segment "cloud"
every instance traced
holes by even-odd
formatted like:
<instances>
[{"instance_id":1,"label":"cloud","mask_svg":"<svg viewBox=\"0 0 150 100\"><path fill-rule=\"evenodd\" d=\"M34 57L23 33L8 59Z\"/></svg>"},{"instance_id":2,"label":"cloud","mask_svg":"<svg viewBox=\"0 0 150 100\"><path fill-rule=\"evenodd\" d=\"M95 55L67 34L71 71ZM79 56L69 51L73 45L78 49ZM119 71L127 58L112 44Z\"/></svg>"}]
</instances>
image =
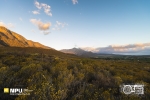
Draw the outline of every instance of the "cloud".
<instances>
[{"instance_id":1,"label":"cloud","mask_svg":"<svg viewBox=\"0 0 150 100\"><path fill-rule=\"evenodd\" d=\"M54 25L56 26L51 29L55 31L56 30L62 30L56 25Z\"/></svg>"},{"instance_id":2,"label":"cloud","mask_svg":"<svg viewBox=\"0 0 150 100\"><path fill-rule=\"evenodd\" d=\"M150 43L137 43L135 44L120 45L116 46L118 45L110 45L109 47L114 49L114 51L126 52L131 51L137 51L142 50L148 47L150 47Z\"/></svg>"},{"instance_id":3,"label":"cloud","mask_svg":"<svg viewBox=\"0 0 150 100\"><path fill-rule=\"evenodd\" d=\"M78 0L72 0L73 5L74 4L77 4L78 2Z\"/></svg>"},{"instance_id":4,"label":"cloud","mask_svg":"<svg viewBox=\"0 0 150 100\"><path fill-rule=\"evenodd\" d=\"M4 23L0 21L0 26L5 26L5 24Z\"/></svg>"},{"instance_id":5,"label":"cloud","mask_svg":"<svg viewBox=\"0 0 150 100\"><path fill-rule=\"evenodd\" d=\"M39 26L37 27L41 30L45 30L44 31L49 29L51 25L51 23L50 22L44 23L42 21L35 19L30 19L30 22L37 26Z\"/></svg>"},{"instance_id":6,"label":"cloud","mask_svg":"<svg viewBox=\"0 0 150 100\"><path fill-rule=\"evenodd\" d=\"M150 43L137 43L135 44L120 45L110 45L107 47L92 48L88 47L84 48L81 49L88 51L91 51L97 53L103 53L118 54L150 54Z\"/></svg>"},{"instance_id":7,"label":"cloud","mask_svg":"<svg viewBox=\"0 0 150 100\"><path fill-rule=\"evenodd\" d=\"M42 3L37 2L39 1L35 1L35 3L34 3L36 7L40 10L43 8L45 13L49 16L52 16L51 9L51 8L48 4ZM34 15L35 13L38 14L40 13L36 11L36 13L34 10ZM33 12L33 11L32 10L32 12Z\"/></svg>"},{"instance_id":8,"label":"cloud","mask_svg":"<svg viewBox=\"0 0 150 100\"><path fill-rule=\"evenodd\" d=\"M43 32L45 36L46 35L50 33L50 31L45 31Z\"/></svg>"},{"instance_id":9,"label":"cloud","mask_svg":"<svg viewBox=\"0 0 150 100\"><path fill-rule=\"evenodd\" d=\"M40 3L36 1L35 2L35 6L39 9L43 8L42 7Z\"/></svg>"},{"instance_id":10,"label":"cloud","mask_svg":"<svg viewBox=\"0 0 150 100\"><path fill-rule=\"evenodd\" d=\"M58 21L56 21L57 25L60 25L63 24Z\"/></svg>"},{"instance_id":11,"label":"cloud","mask_svg":"<svg viewBox=\"0 0 150 100\"><path fill-rule=\"evenodd\" d=\"M79 47L82 49L86 51L97 52L99 51L95 49L97 48L91 47Z\"/></svg>"},{"instance_id":12,"label":"cloud","mask_svg":"<svg viewBox=\"0 0 150 100\"><path fill-rule=\"evenodd\" d=\"M63 28L67 25L69 24L65 23L62 23L58 21L56 21L55 27L51 29L54 30L61 30L61 28Z\"/></svg>"},{"instance_id":13,"label":"cloud","mask_svg":"<svg viewBox=\"0 0 150 100\"><path fill-rule=\"evenodd\" d=\"M59 26L64 27L69 24L65 23L62 23L58 21L56 21L56 24Z\"/></svg>"},{"instance_id":14,"label":"cloud","mask_svg":"<svg viewBox=\"0 0 150 100\"><path fill-rule=\"evenodd\" d=\"M1 21L0 22L0 26L3 26L9 28L14 28L15 27L14 24L10 23L7 24Z\"/></svg>"},{"instance_id":15,"label":"cloud","mask_svg":"<svg viewBox=\"0 0 150 100\"><path fill-rule=\"evenodd\" d=\"M49 8L52 8L48 5L43 3L41 4L43 8L45 13L50 16L52 16L51 9Z\"/></svg>"},{"instance_id":16,"label":"cloud","mask_svg":"<svg viewBox=\"0 0 150 100\"><path fill-rule=\"evenodd\" d=\"M32 11L33 14L40 14L39 11Z\"/></svg>"}]
</instances>

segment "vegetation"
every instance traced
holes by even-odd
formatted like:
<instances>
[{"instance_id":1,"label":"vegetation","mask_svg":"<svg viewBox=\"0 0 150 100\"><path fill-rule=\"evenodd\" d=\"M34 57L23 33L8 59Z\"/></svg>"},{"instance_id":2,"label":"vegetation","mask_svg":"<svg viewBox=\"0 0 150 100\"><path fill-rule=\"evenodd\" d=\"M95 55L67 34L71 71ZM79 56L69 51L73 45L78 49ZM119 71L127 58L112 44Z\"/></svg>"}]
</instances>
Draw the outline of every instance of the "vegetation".
<instances>
[{"instance_id":1,"label":"vegetation","mask_svg":"<svg viewBox=\"0 0 150 100\"><path fill-rule=\"evenodd\" d=\"M53 50L46 50L38 48L16 48L4 47L0 49L0 87L2 91L0 93L0 100L150 100L150 58L146 57L145 59L144 57L138 58L135 56L130 57L126 57L126 59L118 59L113 58L107 59L100 59L86 58L78 57L73 55L69 55ZM127 95L121 92L119 86L122 84L135 84L137 83L145 85L144 90L144 95ZM29 95L25 95L13 96L8 94L4 94L2 89L6 87L11 88L19 87L23 87L33 91Z\"/></svg>"}]
</instances>

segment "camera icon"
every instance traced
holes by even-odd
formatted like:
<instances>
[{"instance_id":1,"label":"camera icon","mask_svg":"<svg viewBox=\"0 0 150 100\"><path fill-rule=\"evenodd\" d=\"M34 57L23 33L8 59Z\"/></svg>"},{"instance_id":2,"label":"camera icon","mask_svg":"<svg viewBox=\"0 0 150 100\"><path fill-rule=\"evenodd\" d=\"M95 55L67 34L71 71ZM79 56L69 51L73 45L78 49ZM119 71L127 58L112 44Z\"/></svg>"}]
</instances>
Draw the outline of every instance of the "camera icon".
<instances>
[{"instance_id":1,"label":"camera icon","mask_svg":"<svg viewBox=\"0 0 150 100\"><path fill-rule=\"evenodd\" d=\"M122 89L123 93L128 94L144 94L144 85L123 85Z\"/></svg>"}]
</instances>

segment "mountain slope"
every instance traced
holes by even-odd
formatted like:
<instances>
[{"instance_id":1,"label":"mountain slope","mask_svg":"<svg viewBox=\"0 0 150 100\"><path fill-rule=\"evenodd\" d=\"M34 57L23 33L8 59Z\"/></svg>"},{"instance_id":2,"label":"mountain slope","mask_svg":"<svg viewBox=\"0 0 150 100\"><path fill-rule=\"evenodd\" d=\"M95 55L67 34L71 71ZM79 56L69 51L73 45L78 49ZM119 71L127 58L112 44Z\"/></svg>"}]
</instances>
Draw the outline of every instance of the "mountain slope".
<instances>
[{"instance_id":1,"label":"mountain slope","mask_svg":"<svg viewBox=\"0 0 150 100\"><path fill-rule=\"evenodd\" d=\"M11 31L8 29L2 26L0 26L0 47L3 47L1 46L6 47L38 47L46 49L52 49L52 48L45 46L37 42L34 42L30 40L28 40L22 36L16 33Z\"/></svg>"},{"instance_id":2,"label":"mountain slope","mask_svg":"<svg viewBox=\"0 0 150 100\"><path fill-rule=\"evenodd\" d=\"M95 57L97 54L91 52L85 51L79 48L74 48L70 49L63 49L59 51L66 53L73 54L80 56L91 57Z\"/></svg>"}]
</instances>

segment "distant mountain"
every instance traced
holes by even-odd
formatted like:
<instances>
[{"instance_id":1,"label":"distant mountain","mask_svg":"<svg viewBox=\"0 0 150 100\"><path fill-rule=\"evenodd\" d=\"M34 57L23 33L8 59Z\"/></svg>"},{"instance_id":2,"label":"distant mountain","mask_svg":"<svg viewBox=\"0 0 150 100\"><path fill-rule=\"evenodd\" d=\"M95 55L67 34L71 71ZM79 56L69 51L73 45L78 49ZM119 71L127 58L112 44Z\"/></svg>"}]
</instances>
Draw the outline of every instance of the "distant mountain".
<instances>
[{"instance_id":1,"label":"distant mountain","mask_svg":"<svg viewBox=\"0 0 150 100\"><path fill-rule=\"evenodd\" d=\"M94 53L93 53L89 51L85 51L79 48L74 48L70 49L65 49L59 50L64 53L74 54L79 56L90 57L94 57L98 54Z\"/></svg>"},{"instance_id":2,"label":"distant mountain","mask_svg":"<svg viewBox=\"0 0 150 100\"><path fill-rule=\"evenodd\" d=\"M37 42L36 42L29 40L28 40L22 36L12 31L11 31L8 29L2 26L0 26L0 47L37 47L47 49L52 49L52 48L45 46Z\"/></svg>"}]
</instances>

